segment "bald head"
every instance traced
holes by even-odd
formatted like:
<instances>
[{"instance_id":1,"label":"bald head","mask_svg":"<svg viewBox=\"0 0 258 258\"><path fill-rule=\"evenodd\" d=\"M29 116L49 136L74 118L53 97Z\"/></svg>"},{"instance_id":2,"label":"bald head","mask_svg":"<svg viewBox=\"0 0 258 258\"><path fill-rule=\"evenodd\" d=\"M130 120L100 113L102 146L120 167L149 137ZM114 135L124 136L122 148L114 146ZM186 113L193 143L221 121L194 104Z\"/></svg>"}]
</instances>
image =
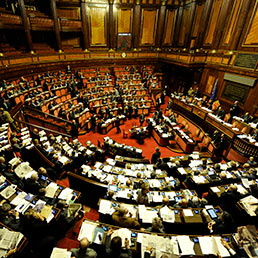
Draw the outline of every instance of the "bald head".
<instances>
[{"instance_id":1,"label":"bald head","mask_svg":"<svg viewBox=\"0 0 258 258\"><path fill-rule=\"evenodd\" d=\"M162 204L168 206L169 204L169 199L166 197L164 197L162 202L164 203Z\"/></svg>"},{"instance_id":2,"label":"bald head","mask_svg":"<svg viewBox=\"0 0 258 258\"><path fill-rule=\"evenodd\" d=\"M180 203L181 203L182 208L183 207L187 207L188 203L187 199L185 198L183 198Z\"/></svg>"},{"instance_id":3,"label":"bald head","mask_svg":"<svg viewBox=\"0 0 258 258\"><path fill-rule=\"evenodd\" d=\"M86 238L82 238L80 241L80 248L83 249L87 249L89 245L89 240L85 237Z\"/></svg>"}]
</instances>

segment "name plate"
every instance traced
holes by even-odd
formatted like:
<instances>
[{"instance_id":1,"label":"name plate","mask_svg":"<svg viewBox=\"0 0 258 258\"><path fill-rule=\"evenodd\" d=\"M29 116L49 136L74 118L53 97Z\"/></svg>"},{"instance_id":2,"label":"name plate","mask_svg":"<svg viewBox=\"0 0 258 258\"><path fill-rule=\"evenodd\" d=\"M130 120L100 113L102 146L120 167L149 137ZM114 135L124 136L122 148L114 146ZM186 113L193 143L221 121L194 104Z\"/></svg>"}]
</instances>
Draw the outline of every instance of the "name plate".
<instances>
[{"instance_id":1,"label":"name plate","mask_svg":"<svg viewBox=\"0 0 258 258\"><path fill-rule=\"evenodd\" d=\"M254 69L258 60L258 54L250 54L242 53L238 53L238 54L235 61L234 66L241 67L245 68Z\"/></svg>"}]
</instances>

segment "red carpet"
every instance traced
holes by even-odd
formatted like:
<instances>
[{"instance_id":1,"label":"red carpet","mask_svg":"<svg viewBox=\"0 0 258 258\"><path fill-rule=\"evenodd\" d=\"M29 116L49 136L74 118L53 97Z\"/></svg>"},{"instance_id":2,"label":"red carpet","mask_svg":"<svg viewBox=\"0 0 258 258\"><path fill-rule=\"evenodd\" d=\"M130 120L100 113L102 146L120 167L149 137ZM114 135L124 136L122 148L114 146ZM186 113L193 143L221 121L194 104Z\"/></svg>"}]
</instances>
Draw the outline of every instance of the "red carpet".
<instances>
[{"instance_id":1,"label":"red carpet","mask_svg":"<svg viewBox=\"0 0 258 258\"><path fill-rule=\"evenodd\" d=\"M116 132L116 128L111 129L106 135L104 135L97 133L93 133L91 130L90 132L78 137L79 140L84 146L87 141L91 141L93 144L97 146L99 140L103 144L103 138L107 136L119 143L123 143L127 145L134 146L142 149L143 151L143 156L148 159L151 159L152 154L155 152L155 148L158 147L160 148L161 155L162 159L163 157L167 157L183 155L172 151L165 147L162 147L158 145L156 141L151 137L152 138L147 138L144 140L144 144L141 144L143 145L137 143L136 139L124 138L123 137L123 130L128 131L134 126L140 126L139 119L136 119L132 118L131 120L127 120L124 125L120 125L121 133L117 134ZM165 111L168 101L168 97L166 97L165 100L165 104L160 107ZM148 125L145 121L144 126ZM153 114L150 114L151 118Z\"/></svg>"},{"instance_id":2,"label":"red carpet","mask_svg":"<svg viewBox=\"0 0 258 258\"><path fill-rule=\"evenodd\" d=\"M65 237L58 241L57 246L57 247L61 248L65 248L69 250L72 248L78 248L79 246L79 241L77 240L81 225L84 219L84 218L96 221L99 219L99 215L97 211L91 208L85 207L84 206L84 210L86 210L86 212L83 218L76 223L66 234Z\"/></svg>"}]
</instances>

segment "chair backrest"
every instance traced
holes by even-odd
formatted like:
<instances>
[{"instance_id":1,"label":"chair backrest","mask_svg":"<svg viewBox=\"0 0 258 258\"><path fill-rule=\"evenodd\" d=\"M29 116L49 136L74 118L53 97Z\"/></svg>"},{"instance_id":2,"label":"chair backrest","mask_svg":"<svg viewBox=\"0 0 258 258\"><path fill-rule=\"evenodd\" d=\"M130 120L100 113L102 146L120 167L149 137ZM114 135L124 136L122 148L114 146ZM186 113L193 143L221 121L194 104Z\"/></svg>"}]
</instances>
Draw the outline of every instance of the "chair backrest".
<instances>
[{"instance_id":1,"label":"chair backrest","mask_svg":"<svg viewBox=\"0 0 258 258\"><path fill-rule=\"evenodd\" d=\"M207 147L210 142L211 140L209 137L205 137L203 143L204 141L204 143Z\"/></svg>"},{"instance_id":2,"label":"chair backrest","mask_svg":"<svg viewBox=\"0 0 258 258\"><path fill-rule=\"evenodd\" d=\"M200 129L198 127L195 131L195 135L197 138L200 132Z\"/></svg>"},{"instance_id":3,"label":"chair backrest","mask_svg":"<svg viewBox=\"0 0 258 258\"><path fill-rule=\"evenodd\" d=\"M235 120L232 125L233 128L237 128L238 124L237 120L236 122Z\"/></svg>"},{"instance_id":4,"label":"chair backrest","mask_svg":"<svg viewBox=\"0 0 258 258\"><path fill-rule=\"evenodd\" d=\"M204 135L204 132L201 131L199 135L199 138L202 139L203 139Z\"/></svg>"},{"instance_id":5,"label":"chair backrest","mask_svg":"<svg viewBox=\"0 0 258 258\"><path fill-rule=\"evenodd\" d=\"M227 113L225 116L224 121L227 122L229 121L231 115L229 114L231 113Z\"/></svg>"},{"instance_id":6,"label":"chair backrest","mask_svg":"<svg viewBox=\"0 0 258 258\"><path fill-rule=\"evenodd\" d=\"M248 127L243 127L241 131L241 133L247 133Z\"/></svg>"}]
</instances>

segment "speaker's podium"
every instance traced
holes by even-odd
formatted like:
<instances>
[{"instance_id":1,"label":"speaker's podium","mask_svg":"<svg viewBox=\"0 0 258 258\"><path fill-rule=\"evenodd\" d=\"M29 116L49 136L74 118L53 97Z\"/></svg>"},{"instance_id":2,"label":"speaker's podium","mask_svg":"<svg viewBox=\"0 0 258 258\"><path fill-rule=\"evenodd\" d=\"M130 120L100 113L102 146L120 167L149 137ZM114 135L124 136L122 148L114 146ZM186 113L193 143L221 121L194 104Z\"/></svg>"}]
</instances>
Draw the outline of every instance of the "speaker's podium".
<instances>
[{"instance_id":1,"label":"speaker's podium","mask_svg":"<svg viewBox=\"0 0 258 258\"><path fill-rule=\"evenodd\" d=\"M129 51L131 49L131 45L132 37L131 33L118 33L117 40L117 49L123 51Z\"/></svg>"}]
</instances>

